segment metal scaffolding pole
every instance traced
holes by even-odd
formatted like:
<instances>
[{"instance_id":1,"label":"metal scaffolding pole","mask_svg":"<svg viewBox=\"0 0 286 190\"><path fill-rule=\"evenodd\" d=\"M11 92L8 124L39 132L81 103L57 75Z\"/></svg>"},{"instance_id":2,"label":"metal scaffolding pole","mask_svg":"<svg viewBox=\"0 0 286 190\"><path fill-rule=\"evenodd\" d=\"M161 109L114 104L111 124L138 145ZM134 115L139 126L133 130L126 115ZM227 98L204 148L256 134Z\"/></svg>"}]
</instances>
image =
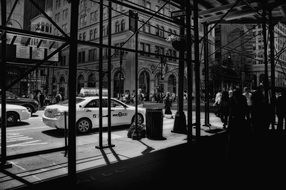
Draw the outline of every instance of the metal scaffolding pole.
<instances>
[{"instance_id":1,"label":"metal scaffolding pole","mask_svg":"<svg viewBox=\"0 0 286 190\"><path fill-rule=\"evenodd\" d=\"M187 133L186 119L185 114L183 110L184 104L184 100L183 96L184 92L183 86L184 88L184 58L185 50L181 48L179 51L179 75L178 94L178 109L176 113L175 118L174 124L172 132L176 133L180 133L185 134ZM182 25L184 24L181 24L180 29L180 36L184 36L185 34L185 29ZM181 23L184 23L185 20L183 15L180 18ZM182 5L182 10L184 9L184 5Z\"/></svg>"},{"instance_id":2,"label":"metal scaffolding pole","mask_svg":"<svg viewBox=\"0 0 286 190\"><path fill-rule=\"evenodd\" d=\"M2 33L1 46L2 50L1 51L1 65L0 69L1 75L1 158L0 169L3 169L12 166L9 164L7 164L7 151L6 147L7 143L6 134L7 122L6 103L6 84L7 80L6 73L7 75L6 68L7 70L6 63L6 39L7 35L5 31ZM1 0L1 24L5 26L6 26L6 0Z\"/></svg>"},{"instance_id":3,"label":"metal scaffolding pole","mask_svg":"<svg viewBox=\"0 0 286 190\"><path fill-rule=\"evenodd\" d=\"M262 24L263 39L264 49L264 62L265 66L264 81L262 82L264 82L263 86L264 84L265 98L265 99L267 103L269 102L268 93L269 84L268 77L268 61L267 52L268 48L267 43L267 39L266 22L266 12L264 8L263 13L264 22Z\"/></svg>"},{"instance_id":4,"label":"metal scaffolding pole","mask_svg":"<svg viewBox=\"0 0 286 190\"><path fill-rule=\"evenodd\" d=\"M188 100L187 119L187 134L188 138L187 138L189 143L192 142L193 137L192 130L192 101L193 83L193 79L192 56L192 46L191 27L191 7L190 2L189 0L185 0L186 14L186 52L187 52L186 56L187 60L186 62L187 66L188 92L188 96L187 102Z\"/></svg>"},{"instance_id":5,"label":"metal scaffolding pole","mask_svg":"<svg viewBox=\"0 0 286 190\"><path fill-rule=\"evenodd\" d=\"M198 15L198 0L194 0L193 2L194 6L194 36L195 60L195 89L196 93L195 97L196 107L196 141L198 141L200 137L201 133L200 112L200 65L199 48L200 50L199 43L199 34Z\"/></svg>"},{"instance_id":6,"label":"metal scaffolding pole","mask_svg":"<svg viewBox=\"0 0 286 190\"><path fill-rule=\"evenodd\" d=\"M69 73L68 84L69 98L68 102L69 106L68 113L69 117L68 118L68 175L72 184L76 184L76 98L77 66L77 46L78 24L78 14L79 1L77 0L73 0L75 1L71 1L71 9L72 15L71 13L70 35L70 40L69 63Z\"/></svg>"},{"instance_id":7,"label":"metal scaffolding pole","mask_svg":"<svg viewBox=\"0 0 286 190\"><path fill-rule=\"evenodd\" d=\"M269 13L269 17L270 23L269 23L270 45L270 54L271 72L271 101L272 115L271 119L272 117L271 123L272 129L274 129L275 119L275 103L276 99L275 92L275 60L274 62L275 57L274 53L275 49L274 42L274 25L275 25L272 21L272 12L270 9Z\"/></svg>"},{"instance_id":8,"label":"metal scaffolding pole","mask_svg":"<svg viewBox=\"0 0 286 190\"><path fill-rule=\"evenodd\" d=\"M108 15L108 56L109 54L108 59L108 147L112 147L115 145L112 145L111 140L111 58L112 54L111 52L111 48L112 34L111 36L112 28L112 3L113 2L109 1L108 10L109 10Z\"/></svg>"},{"instance_id":9,"label":"metal scaffolding pole","mask_svg":"<svg viewBox=\"0 0 286 190\"><path fill-rule=\"evenodd\" d=\"M211 125L209 119L209 67L208 56L209 58L208 51L208 23L204 23L204 67L205 73L204 71L205 79L205 113L205 122L204 126L206 126L210 127Z\"/></svg>"},{"instance_id":10,"label":"metal scaffolding pole","mask_svg":"<svg viewBox=\"0 0 286 190\"><path fill-rule=\"evenodd\" d=\"M100 5L99 10L100 8L99 15L100 13L99 20L100 18L99 25L100 30L99 35L99 46L100 44L99 51L99 144L97 147L97 148L102 149L103 147L102 141L103 139L102 135L103 131L102 120L102 85L103 79L102 81L103 74L102 70L103 58L103 47L101 46L103 43L103 30L102 32L103 24L103 0L100 0Z\"/></svg>"}]
</instances>

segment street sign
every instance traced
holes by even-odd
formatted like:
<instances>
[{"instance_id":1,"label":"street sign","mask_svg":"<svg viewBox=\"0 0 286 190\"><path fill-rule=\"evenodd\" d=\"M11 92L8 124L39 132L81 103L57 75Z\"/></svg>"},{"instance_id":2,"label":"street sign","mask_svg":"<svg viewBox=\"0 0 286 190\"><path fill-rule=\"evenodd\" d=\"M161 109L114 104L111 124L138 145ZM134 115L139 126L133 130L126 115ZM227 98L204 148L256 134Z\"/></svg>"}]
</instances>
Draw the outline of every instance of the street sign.
<instances>
[{"instance_id":1,"label":"street sign","mask_svg":"<svg viewBox=\"0 0 286 190\"><path fill-rule=\"evenodd\" d=\"M171 17L173 18L182 17L180 16L185 16L186 15L185 11L179 10L171 12Z\"/></svg>"}]
</instances>

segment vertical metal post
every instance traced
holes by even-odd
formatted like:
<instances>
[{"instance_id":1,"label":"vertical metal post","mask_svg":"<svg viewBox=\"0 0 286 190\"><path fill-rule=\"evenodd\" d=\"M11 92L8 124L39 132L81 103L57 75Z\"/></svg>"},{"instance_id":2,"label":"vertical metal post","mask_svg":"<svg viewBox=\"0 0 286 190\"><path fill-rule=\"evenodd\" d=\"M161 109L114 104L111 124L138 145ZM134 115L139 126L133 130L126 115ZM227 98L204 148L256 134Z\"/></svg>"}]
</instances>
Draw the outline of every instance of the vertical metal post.
<instances>
[{"instance_id":1,"label":"vertical metal post","mask_svg":"<svg viewBox=\"0 0 286 190\"><path fill-rule=\"evenodd\" d=\"M195 89L196 93L195 98L196 105L195 103L196 109L196 140L198 141L200 137L201 124L200 123L200 67L199 48L200 50L199 43L199 34L198 15L198 0L194 0L193 2L194 10L194 39L195 46L194 44L195 51Z\"/></svg>"},{"instance_id":2,"label":"vertical metal post","mask_svg":"<svg viewBox=\"0 0 286 190\"><path fill-rule=\"evenodd\" d=\"M264 21L262 25L263 34L264 50L264 59L265 69L264 74L265 72L264 76L265 74L264 83L265 99L265 100L268 104L269 101L268 94L269 83L268 78L268 61L267 52L268 48L267 43L267 39L266 22L266 13L264 9L263 11L263 17Z\"/></svg>"},{"instance_id":3,"label":"vertical metal post","mask_svg":"<svg viewBox=\"0 0 286 190\"><path fill-rule=\"evenodd\" d=\"M1 65L0 69L1 75L1 121L1 163L0 168L4 168L6 164L7 160L6 137L7 120L6 105L6 81L7 83L6 76L6 72L7 74L6 67L6 40L7 34L6 36L6 31L2 31L2 39L1 48L2 48L1 55L2 53L1 60ZM1 24L6 27L6 0L1 0Z\"/></svg>"},{"instance_id":4,"label":"vertical metal post","mask_svg":"<svg viewBox=\"0 0 286 190\"><path fill-rule=\"evenodd\" d=\"M204 126L211 126L210 122L209 121L209 71L208 54L208 23L204 23L204 65L205 73L204 71L205 77L205 122Z\"/></svg>"},{"instance_id":5,"label":"vertical metal post","mask_svg":"<svg viewBox=\"0 0 286 190\"><path fill-rule=\"evenodd\" d=\"M136 13L135 16L135 125L137 129L138 121L138 117L137 119L138 115L138 13Z\"/></svg>"},{"instance_id":6,"label":"vertical metal post","mask_svg":"<svg viewBox=\"0 0 286 190\"><path fill-rule=\"evenodd\" d=\"M102 48L103 40L103 30L102 32L103 26L103 0L100 0L100 18L99 27L100 31L99 34L99 42L100 46L99 51L99 146L96 148L103 148L102 141L102 134L103 130L102 121L102 80L103 74L102 70L103 58L103 46Z\"/></svg>"},{"instance_id":7,"label":"vertical metal post","mask_svg":"<svg viewBox=\"0 0 286 190\"><path fill-rule=\"evenodd\" d=\"M190 2L189 0L185 0L186 8L186 44L187 50L186 48L187 54L187 63L186 61L187 66L187 70L188 88L188 105L187 126L187 136L188 142L192 142L192 101L193 83L192 62L192 47L191 28L191 7Z\"/></svg>"},{"instance_id":8,"label":"vertical metal post","mask_svg":"<svg viewBox=\"0 0 286 190\"><path fill-rule=\"evenodd\" d=\"M70 178L71 183L76 183L76 89L77 63L77 46L78 24L78 11L79 1L77 0L73 0L75 1L71 1L71 9L72 15L71 13L70 32L70 41L69 64L69 76L68 80L69 88L68 87L69 93L69 99L68 99L69 107L68 116L69 114L68 121L68 132L69 130L68 137L68 175Z\"/></svg>"},{"instance_id":9,"label":"vertical metal post","mask_svg":"<svg viewBox=\"0 0 286 190\"><path fill-rule=\"evenodd\" d=\"M113 146L111 143L111 56L111 51L112 31L112 3L113 2L109 1L108 10L109 10L108 15L108 56L109 54L108 59L108 147Z\"/></svg>"},{"instance_id":10,"label":"vertical metal post","mask_svg":"<svg viewBox=\"0 0 286 190\"><path fill-rule=\"evenodd\" d=\"M175 118L174 124L172 132L186 134L187 132L186 124L186 120L185 115L183 110L184 102L184 96L183 98L184 91L183 86L184 88L184 55L185 51L184 49L180 49L179 54L179 75L178 94L178 109L176 113ZM184 37L185 31L185 29L183 25L185 20L183 15L182 17L181 15L180 20L182 24L180 26L180 36L183 37ZM182 9L184 9L184 4L182 4Z\"/></svg>"},{"instance_id":11,"label":"vertical metal post","mask_svg":"<svg viewBox=\"0 0 286 190\"><path fill-rule=\"evenodd\" d=\"M271 115L272 120L271 121L272 129L274 129L275 119L275 103L276 99L275 92L275 70L274 53L275 48L274 45L274 24L272 20L272 12L270 9L269 13L269 17L270 21L269 25L270 41L270 54L271 72L271 99L272 117Z\"/></svg>"}]
</instances>

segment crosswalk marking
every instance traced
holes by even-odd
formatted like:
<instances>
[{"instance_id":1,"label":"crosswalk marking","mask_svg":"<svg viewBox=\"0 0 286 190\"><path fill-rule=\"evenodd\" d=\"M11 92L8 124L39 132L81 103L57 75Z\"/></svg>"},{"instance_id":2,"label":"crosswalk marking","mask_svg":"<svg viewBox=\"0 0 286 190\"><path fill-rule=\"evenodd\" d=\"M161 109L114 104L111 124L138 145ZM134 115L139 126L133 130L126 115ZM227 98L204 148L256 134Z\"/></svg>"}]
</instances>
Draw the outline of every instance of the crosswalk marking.
<instances>
[{"instance_id":1,"label":"crosswalk marking","mask_svg":"<svg viewBox=\"0 0 286 190\"><path fill-rule=\"evenodd\" d=\"M22 134L13 132L12 133L8 132L6 137L7 147L18 147L29 146L40 145L47 144L47 142L44 142L40 140L36 140L32 137L26 136ZM1 136L0 139L1 141Z\"/></svg>"}]
</instances>

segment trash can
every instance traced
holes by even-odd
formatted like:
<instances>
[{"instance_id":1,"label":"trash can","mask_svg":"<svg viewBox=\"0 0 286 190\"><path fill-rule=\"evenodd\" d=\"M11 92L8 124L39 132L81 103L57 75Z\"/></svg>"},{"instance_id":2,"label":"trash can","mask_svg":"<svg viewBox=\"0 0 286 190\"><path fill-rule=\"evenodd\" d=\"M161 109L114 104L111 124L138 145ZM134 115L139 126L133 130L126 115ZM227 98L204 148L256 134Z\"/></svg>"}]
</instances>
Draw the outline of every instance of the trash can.
<instances>
[{"instance_id":1,"label":"trash can","mask_svg":"<svg viewBox=\"0 0 286 190\"><path fill-rule=\"evenodd\" d=\"M146 136L148 139L157 140L162 140L167 139L163 137L163 113L162 109L158 109L150 108L151 109L146 109Z\"/></svg>"}]
</instances>

